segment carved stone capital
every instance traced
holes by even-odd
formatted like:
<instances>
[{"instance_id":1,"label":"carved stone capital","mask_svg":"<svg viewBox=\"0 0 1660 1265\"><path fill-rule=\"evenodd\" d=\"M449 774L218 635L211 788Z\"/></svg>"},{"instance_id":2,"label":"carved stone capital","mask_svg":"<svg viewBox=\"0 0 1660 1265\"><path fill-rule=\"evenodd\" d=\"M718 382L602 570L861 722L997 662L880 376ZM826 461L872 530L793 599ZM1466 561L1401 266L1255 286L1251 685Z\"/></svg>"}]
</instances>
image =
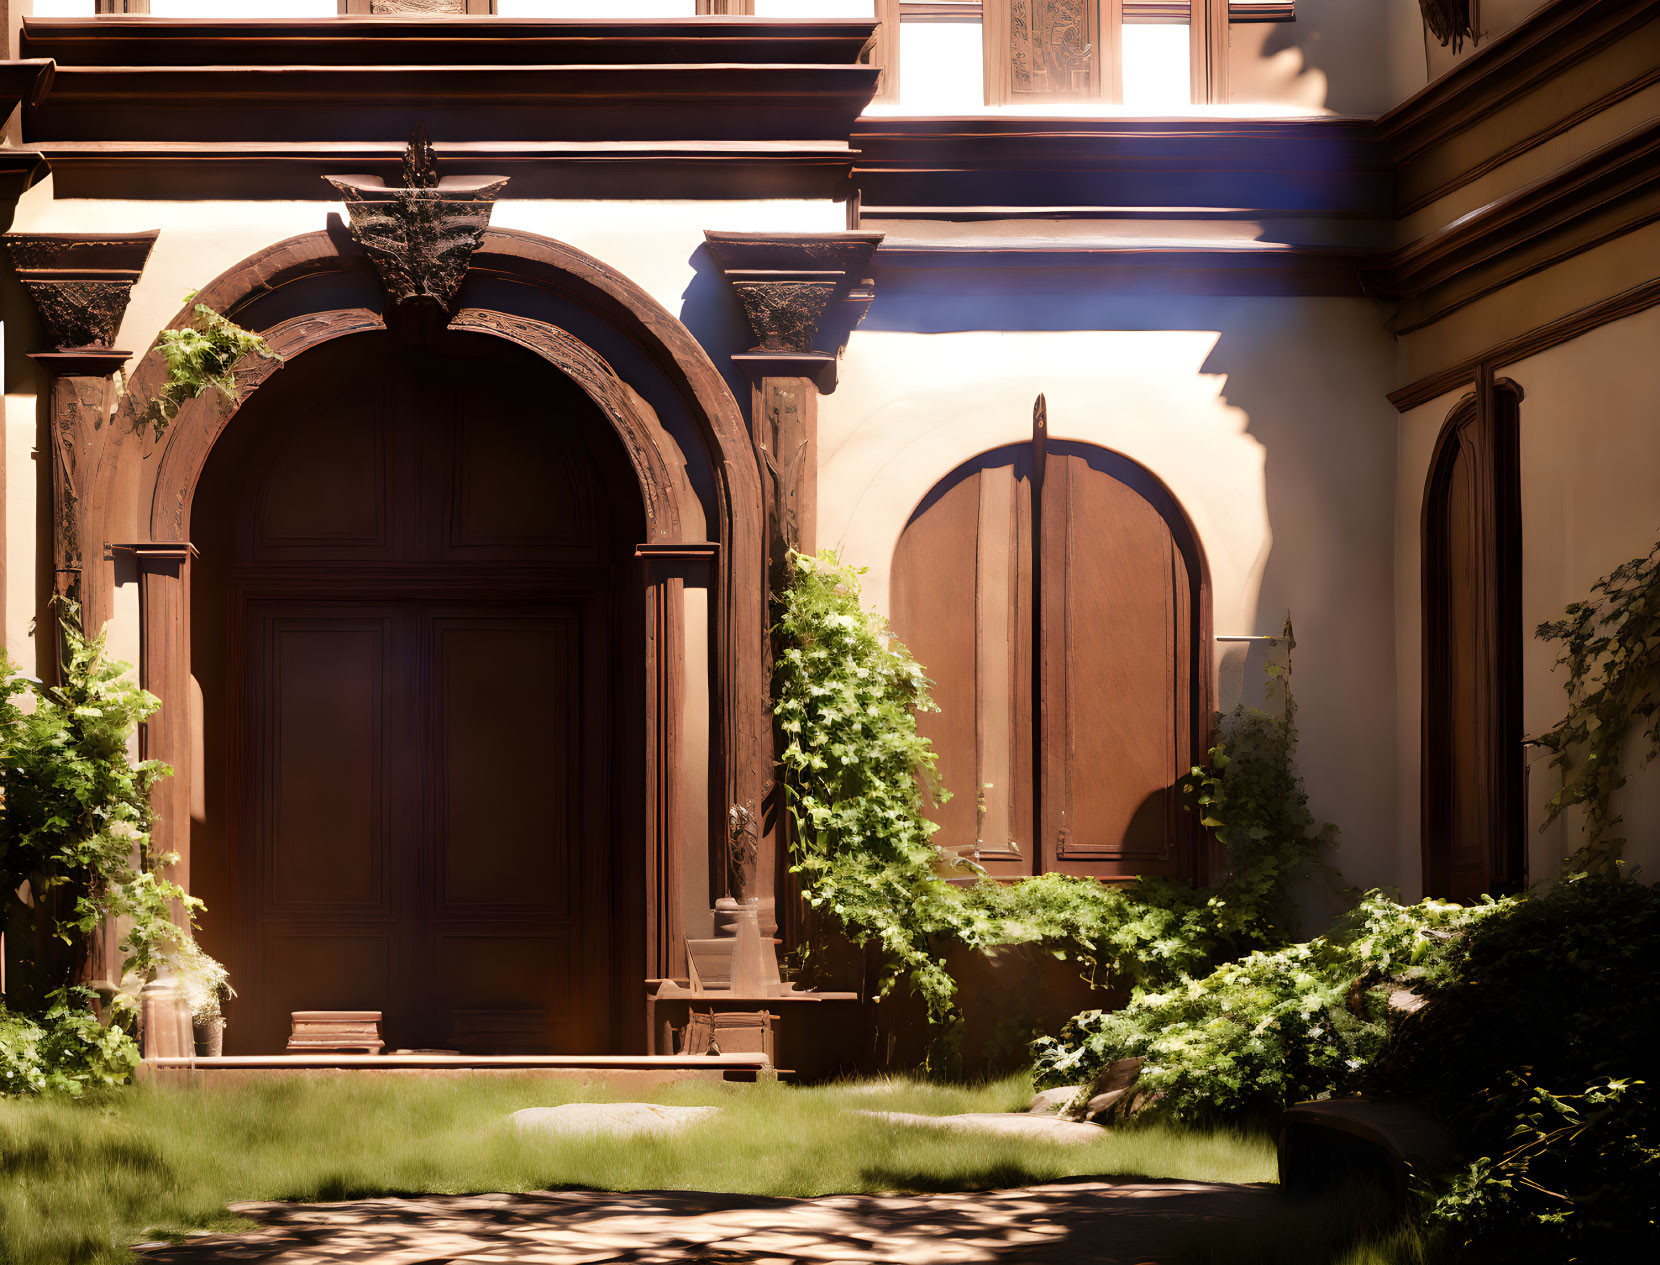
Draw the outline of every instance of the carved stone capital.
<instances>
[{"instance_id":1,"label":"carved stone capital","mask_svg":"<svg viewBox=\"0 0 1660 1265\"><path fill-rule=\"evenodd\" d=\"M842 343L869 301L872 285L864 276L883 234L870 232L778 234L705 231L709 251L734 290L757 340L754 352L801 356L832 352Z\"/></svg>"},{"instance_id":2,"label":"carved stone capital","mask_svg":"<svg viewBox=\"0 0 1660 1265\"><path fill-rule=\"evenodd\" d=\"M446 313L452 312L467 268L488 226L495 201L508 177L438 177L434 150L422 129L411 141L404 156L402 185L390 187L379 177L356 175L326 176L346 203L352 238L362 247L379 274L390 303L397 308L412 304L437 307Z\"/></svg>"},{"instance_id":3,"label":"carved stone capital","mask_svg":"<svg viewBox=\"0 0 1660 1265\"><path fill-rule=\"evenodd\" d=\"M48 344L61 352L110 349L131 296L159 232L151 232L117 235L11 233L4 236L4 245L26 290L30 293L45 328Z\"/></svg>"}]
</instances>

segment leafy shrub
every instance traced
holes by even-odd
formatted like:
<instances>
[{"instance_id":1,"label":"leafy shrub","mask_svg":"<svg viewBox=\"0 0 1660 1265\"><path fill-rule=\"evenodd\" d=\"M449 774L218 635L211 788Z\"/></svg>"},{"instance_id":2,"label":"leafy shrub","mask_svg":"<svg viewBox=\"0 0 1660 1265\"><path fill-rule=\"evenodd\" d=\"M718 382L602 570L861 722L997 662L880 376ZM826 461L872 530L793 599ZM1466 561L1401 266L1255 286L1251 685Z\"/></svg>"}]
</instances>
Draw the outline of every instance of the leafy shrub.
<instances>
[{"instance_id":1,"label":"leafy shrub","mask_svg":"<svg viewBox=\"0 0 1660 1265\"><path fill-rule=\"evenodd\" d=\"M127 746L137 726L160 706L155 697L131 682L129 665L108 658L103 636L84 637L71 610L63 622L64 661L59 686L34 684L0 653L0 900L18 976L28 976L30 1005L18 1004L25 990L14 986L0 1015L0 1094L31 1092L81 1093L86 1087L126 1080L138 1058L128 1030L136 1019L132 990L164 966L180 960L210 959L192 948L188 930L173 920L180 910L189 921L202 905L165 875L176 856L150 851L151 788L171 771L158 761L131 762ZM89 989L71 985L90 936L118 918L125 987L101 1025Z\"/></svg>"},{"instance_id":2,"label":"leafy shrub","mask_svg":"<svg viewBox=\"0 0 1660 1265\"><path fill-rule=\"evenodd\" d=\"M1434 987L1451 978L1471 928L1507 906L1495 902L1467 908L1436 901L1405 907L1374 891L1328 935L1276 949L1258 951L1162 992L1139 990L1126 1008L1115 1012L1090 1011L1076 1017L1061 1036L1035 1042L1038 1084L1057 1085L1086 1081L1111 1062L1132 1056L1145 1059L1137 1087L1149 1096L1151 1112L1174 1119L1205 1122L1267 1116L1294 1102L1354 1089L1387 1040L1390 992Z\"/></svg>"},{"instance_id":3,"label":"leafy shrub","mask_svg":"<svg viewBox=\"0 0 1660 1265\"><path fill-rule=\"evenodd\" d=\"M65 990L45 1013L37 1017L13 1014L0 1007L0 1097L50 1093L78 1097L89 1089L118 1085L128 1080L139 1061L139 1051L131 1036L119 1025L102 1026L92 1010L92 993L83 987Z\"/></svg>"},{"instance_id":4,"label":"leafy shrub","mask_svg":"<svg viewBox=\"0 0 1660 1265\"><path fill-rule=\"evenodd\" d=\"M1428 1213L1445 1252L1475 1260L1639 1260L1660 1253L1660 965L1660 893L1653 887L1620 878L1579 878L1510 902L1474 927L1456 976L1400 1027L1364 1084L1373 1091L1422 1097L1454 1128L1470 1164L1439 1191Z\"/></svg>"}]
</instances>

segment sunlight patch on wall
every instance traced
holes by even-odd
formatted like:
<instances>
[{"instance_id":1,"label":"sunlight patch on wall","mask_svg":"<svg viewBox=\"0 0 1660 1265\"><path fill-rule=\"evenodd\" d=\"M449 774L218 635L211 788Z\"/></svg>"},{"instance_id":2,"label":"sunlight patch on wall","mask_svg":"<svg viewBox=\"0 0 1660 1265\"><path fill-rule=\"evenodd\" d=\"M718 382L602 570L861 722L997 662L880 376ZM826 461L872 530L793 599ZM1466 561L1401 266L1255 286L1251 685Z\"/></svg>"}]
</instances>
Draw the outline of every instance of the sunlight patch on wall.
<instances>
[{"instance_id":1,"label":"sunlight patch on wall","mask_svg":"<svg viewBox=\"0 0 1660 1265\"><path fill-rule=\"evenodd\" d=\"M872 330L863 332L850 344L838 390L820 404L819 540L869 570L866 598L877 610L887 610L892 555L899 536L916 505L939 479L980 452L1029 439L1032 400L1043 391L1053 437L1102 445L1141 463L1164 481L1192 519L1212 568L1217 632L1254 631L1256 600L1271 538L1266 509L1265 448L1247 432L1248 417L1223 399L1225 377L1202 371L1221 334L1202 330L1016 333L974 332L923 336Z\"/></svg>"}]
</instances>

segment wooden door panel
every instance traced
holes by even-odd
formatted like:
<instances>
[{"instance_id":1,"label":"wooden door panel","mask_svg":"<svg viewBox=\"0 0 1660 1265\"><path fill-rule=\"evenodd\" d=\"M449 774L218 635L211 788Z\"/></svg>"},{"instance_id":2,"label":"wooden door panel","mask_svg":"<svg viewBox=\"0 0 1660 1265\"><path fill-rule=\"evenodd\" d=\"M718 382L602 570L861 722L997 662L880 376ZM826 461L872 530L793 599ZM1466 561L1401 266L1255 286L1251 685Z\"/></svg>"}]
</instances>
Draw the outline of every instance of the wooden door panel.
<instances>
[{"instance_id":1,"label":"wooden door panel","mask_svg":"<svg viewBox=\"0 0 1660 1265\"><path fill-rule=\"evenodd\" d=\"M1192 760L1192 578L1155 489L1146 475L1123 462L1125 478L1116 477L1112 454L1062 445L1048 457L1044 474L1041 615L1042 854L1045 867L1105 877L1184 873L1190 859L1189 825L1179 811L1175 788Z\"/></svg>"},{"instance_id":2,"label":"wooden door panel","mask_svg":"<svg viewBox=\"0 0 1660 1265\"><path fill-rule=\"evenodd\" d=\"M230 965L239 990L227 1034L234 1053L282 1050L292 1009L382 1009L388 1045L472 1050L601 1052L614 1047L612 985L625 974L637 984L635 947L613 924L612 870L627 847L612 837L614 752L624 750L613 708L612 665L638 662L611 649L616 588L641 530L623 453L609 450L604 421L571 382L503 349L459 341L443 354L347 341L308 354L303 372L280 375L254 408L278 411L231 434L202 515L233 545L217 562L230 653L225 662L228 885L236 908L213 915L233 927Z\"/></svg>"},{"instance_id":3,"label":"wooden door panel","mask_svg":"<svg viewBox=\"0 0 1660 1265\"><path fill-rule=\"evenodd\" d=\"M385 409L380 386L372 376L343 384L341 396L327 401L299 400L285 413L283 433L268 437L257 454L265 467L262 485L254 499L250 541L243 546L254 558L274 560L348 555L356 559L386 555L391 546ZM339 410L347 410L357 424L341 427Z\"/></svg>"},{"instance_id":4,"label":"wooden door panel","mask_svg":"<svg viewBox=\"0 0 1660 1265\"><path fill-rule=\"evenodd\" d=\"M259 625L262 692L255 705L254 730L264 778L254 818L262 916L311 911L325 905L385 913L391 905L387 882L391 829L388 811L389 662L393 632L388 618L285 616L267 607Z\"/></svg>"},{"instance_id":5,"label":"wooden door panel","mask_svg":"<svg viewBox=\"0 0 1660 1265\"><path fill-rule=\"evenodd\" d=\"M604 1047L591 1010L572 988L579 964L574 961L575 937L566 931L536 935L502 933L499 929L472 928L447 931L438 936L432 1003L445 1017L442 1042L483 1053L590 1052Z\"/></svg>"},{"instance_id":6,"label":"wooden door panel","mask_svg":"<svg viewBox=\"0 0 1660 1265\"><path fill-rule=\"evenodd\" d=\"M454 458L449 467L449 550L471 556L497 556L527 549L573 551L585 557L596 544L596 520L591 508L591 487L576 473L580 462L579 442L569 429L549 424L548 412L513 407L500 390L482 383L479 389L458 402L455 424ZM548 401L548 408L557 412L558 399Z\"/></svg>"},{"instance_id":7,"label":"wooden door panel","mask_svg":"<svg viewBox=\"0 0 1660 1265\"><path fill-rule=\"evenodd\" d=\"M1097 862L1105 873L1174 873L1178 866L1176 785L1189 764L1185 646L1189 638L1185 568L1165 518L1137 491L1073 453L1052 455L1045 472L1043 625L1044 851L1055 862Z\"/></svg>"},{"instance_id":8,"label":"wooden door panel","mask_svg":"<svg viewBox=\"0 0 1660 1265\"><path fill-rule=\"evenodd\" d=\"M1446 503L1446 611L1445 650L1448 777L1446 857L1447 872L1443 889L1451 900L1469 901L1488 889L1486 827L1479 756L1483 740L1478 698L1481 692L1480 566L1476 518L1476 460L1461 436L1448 476Z\"/></svg>"},{"instance_id":9,"label":"wooden door panel","mask_svg":"<svg viewBox=\"0 0 1660 1265\"><path fill-rule=\"evenodd\" d=\"M434 623L436 714L431 728L437 742L433 785L439 797L434 840L440 884L439 909L444 915L479 906L535 910L544 915L570 916L579 884L574 843L580 829L580 636L574 615L534 618L441 618Z\"/></svg>"},{"instance_id":10,"label":"wooden door panel","mask_svg":"<svg viewBox=\"0 0 1660 1265\"><path fill-rule=\"evenodd\" d=\"M1031 873L1031 623L1030 462L1025 453L1000 450L985 456L930 495L908 523L895 553L891 590L892 625L935 683L931 692L940 711L918 716L919 733L934 743L941 783L953 797L929 814L940 826L936 844L975 854L991 873L1011 875Z\"/></svg>"}]
</instances>

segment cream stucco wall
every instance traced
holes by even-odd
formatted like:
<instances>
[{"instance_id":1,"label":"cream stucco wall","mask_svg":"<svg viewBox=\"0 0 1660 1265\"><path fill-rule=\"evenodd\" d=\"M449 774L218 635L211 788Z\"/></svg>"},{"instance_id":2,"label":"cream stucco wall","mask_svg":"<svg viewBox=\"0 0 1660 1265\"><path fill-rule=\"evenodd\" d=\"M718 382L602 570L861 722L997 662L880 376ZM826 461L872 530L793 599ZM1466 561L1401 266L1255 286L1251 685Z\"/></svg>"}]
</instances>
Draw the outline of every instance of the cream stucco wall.
<instances>
[{"instance_id":1,"label":"cream stucco wall","mask_svg":"<svg viewBox=\"0 0 1660 1265\"><path fill-rule=\"evenodd\" d=\"M933 484L977 452L1028 438L1034 396L1045 392L1052 435L1111 447L1148 467L1168 485L1192 519L1211 566L1217 635L1277 633L1288 610L1297 624L1296 684L1304 742L1301 760L1316 814L1343 826L1342 864L1352 881L1395 883L1393 581L1395 415L1384 400L1394 359L1379 309L1363 300L1207 299L1094 307L1090 318L1103 328L919 334L883 329L881 278L869 328L854 334L842 365L839 387L820 407L819 540L870 571L865 590L873 607L886 611L892 553L909 514ZM1043 307L1046 324L1064 324L1066 311L1034 299L1000 307L1003 319L1018 324Z\"/></svg>"},{"instance_id":2,"label":"cream stucco wall","mask_svg":"<svg viewBox=\"0 0 1660 1265\"><path fill-rule=\"evenodd\" d=\"M1559 617L1567 604L1588 596L1590 585L1620 563L1649 551L1660 534L1660 445L1655 436L1660 375L1652 350L1660 344L1660 308L1597 329L1501 371L1525 392L1520 412L1523 539L1524 733L1530 737L1550 728L1564 714L1565 698L1553 648L1531 635L1540 622ZM1416 894L1420 694L1421 690L1419 514L1432 446L1458 396L1455 392L1409 412L1401 418L1397 516L1397 597L1401 829L1398 847L1401 872L1415 879L1406 892ZM1549 878L1581 839L1577 813L1540 834L1545 804L1561 784L1561 774L1535 756L1529 777L1529 869L1534 880ZM1632 782L1619 798L1628 859L1641 865L1649 881L1660 868L1660 766L1633 771Z\"/></svg>"}]
</instances>

